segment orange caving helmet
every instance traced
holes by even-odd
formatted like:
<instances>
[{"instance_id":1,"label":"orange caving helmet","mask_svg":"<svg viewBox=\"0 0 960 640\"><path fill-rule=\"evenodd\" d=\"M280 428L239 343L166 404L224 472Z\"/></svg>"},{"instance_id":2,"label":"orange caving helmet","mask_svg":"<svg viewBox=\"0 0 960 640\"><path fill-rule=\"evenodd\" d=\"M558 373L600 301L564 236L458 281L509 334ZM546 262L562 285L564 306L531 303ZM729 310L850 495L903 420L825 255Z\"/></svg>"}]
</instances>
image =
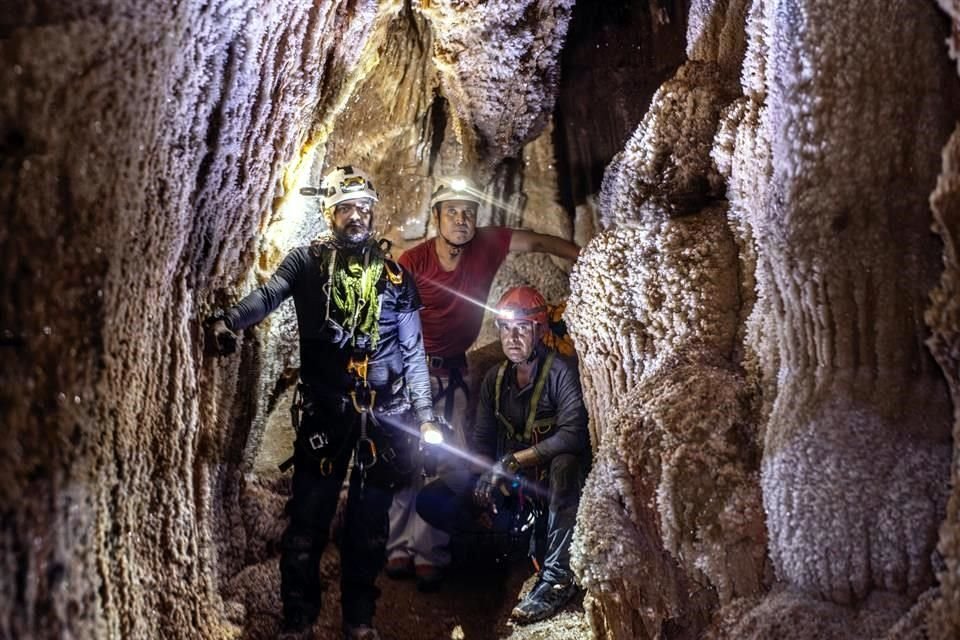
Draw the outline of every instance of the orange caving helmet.
<instances>
[{"instance_id":1,"label":"orange caving helmet","mask_svg":"<svg viewBox=\"0 0 960 640\"><path fill-rule=\"evenodd\" d=\"M535 288L528 286L517 286L506 291L502 296L496 306L497 318L508 319L522 319L534 321L546 329L548 322L547 304L544 298Z\"/></svg>"}]
</instances>

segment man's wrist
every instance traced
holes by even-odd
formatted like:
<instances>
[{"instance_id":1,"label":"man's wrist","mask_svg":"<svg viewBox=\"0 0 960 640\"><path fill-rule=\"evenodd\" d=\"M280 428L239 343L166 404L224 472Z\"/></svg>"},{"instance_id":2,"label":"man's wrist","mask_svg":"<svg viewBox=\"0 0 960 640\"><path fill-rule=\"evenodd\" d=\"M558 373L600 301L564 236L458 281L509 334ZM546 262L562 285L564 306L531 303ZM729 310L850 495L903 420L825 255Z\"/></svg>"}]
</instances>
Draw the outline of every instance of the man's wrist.
<instances>
[{"instance_id":1,"label":"man's wrist","mask_svg":"<svg viewBox=\"0 0 960 640\"><path fill-rule=\"evenodd\" d=\"M539 453L534 447L528 447L528 448L518 451L512 454L518 465L521 468L537 465L541 460Z\"/></svg>"},{"instance_id":2,"label":"man's wrist","mask_svg":"<svg viewBox=\"0 0 960 640\"><path fill-rule=\"evenodd\" d=\"M431 406L427 406L425 407L415 407L414 410L418 425L422 425L426 423L435 423L436 419Z\"/></svg>"},{"instance_id":3,"label":"man's wrist","mask_svg":"<svg viewBox=\"0 0 960 640\"><path fill-rule=\"evenodd\" d=\"M234 330L227 310L223 309L217 309L206 319L206 323L210 326L215 326L218 322L222 322L226 328L232 331Z\"/></svg>"}]
</instances>

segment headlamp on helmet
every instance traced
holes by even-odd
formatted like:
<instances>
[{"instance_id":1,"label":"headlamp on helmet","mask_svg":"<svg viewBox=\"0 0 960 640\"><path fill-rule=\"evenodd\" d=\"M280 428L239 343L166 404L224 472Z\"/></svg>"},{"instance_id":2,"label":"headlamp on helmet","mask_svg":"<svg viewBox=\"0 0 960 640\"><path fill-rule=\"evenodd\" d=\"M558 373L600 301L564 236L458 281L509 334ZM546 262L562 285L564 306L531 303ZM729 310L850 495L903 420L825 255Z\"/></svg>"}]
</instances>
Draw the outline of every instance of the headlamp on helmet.
<instances>
[{"instance_id":1,"label":"headlamp on helmet","mask_svg":"<svg viewBox=\"0 0 960 640\"><path fill-rule=\"evenodd\" d=\"M432 208L445 201L454 200L458 200L472 202L479 206L482 202L482 197L483 193L470 178L463 176L456 176L441 179L431 197L430 206Z\"/></svg>"},{"instance_id":2,"label":"headlamp on helmet","mask_svg":"<svg viewBox=\"0 0 960 640\"><path fill-rule=\"evenodd\" d=\"M354 168L351 164L337 167L325 176L319 188L308 187L300 190L301 194L311 196L317 196L321 198L321 208L325 211L344 201L353 199L368 198L374 201L380 200L371 180L366 173Z\"/></svg>"},{"instance_id":3,"label":"headlamp on helmet","mask_svg":"<svg viewBox=\"0 0 960 640\"><path fill-rule=\"evenodd\" d=\"M529 286L518 286L510 289L503 294L496 306L496 320L498 325L501 320L506 321L526 320L533 322L545 327L548 322L546 299L534 288Z\"/></svg>"}]
</instances>

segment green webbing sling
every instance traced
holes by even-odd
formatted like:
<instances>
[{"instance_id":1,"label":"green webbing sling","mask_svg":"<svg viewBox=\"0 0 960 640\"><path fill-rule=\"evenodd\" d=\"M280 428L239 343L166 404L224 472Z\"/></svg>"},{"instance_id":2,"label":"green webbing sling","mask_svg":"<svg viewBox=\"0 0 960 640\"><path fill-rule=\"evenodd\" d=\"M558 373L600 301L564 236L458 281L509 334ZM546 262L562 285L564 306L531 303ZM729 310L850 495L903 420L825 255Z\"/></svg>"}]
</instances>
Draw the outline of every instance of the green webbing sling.
<instances>
[{"instance_id":1,"label":"green webbing sling","mask_svg":"<svg viewBox=\"0 0 960 640\"><path fill-rule=\"evenodd\" d=\"M536 416L537 410L544 386L555 357L556 352L550 350L541 368L532 393L529 412L526 421L524 432L518 437L517 430L513 425L500 411L502 384L509 361L504 361L498 371L495 386L495 414L498 419L506 428L509 439L529 442L534 433L541 434L547 431L540 428L547 426L552 427L556 422L556 416L537 420Z\"/></svg>"},{"instance_id":2,"label":"green webbing sling","mask_svg":"<svg viewBox=\"0 0 960 640\"><path fill-rule=\"evenodd\" d=\"M367 248L362 259L358 256L346 256L335 258L337 264L331 275L333 281L331 295L335 307L340 310L345 319L343 325L352 332L370 336L370 350L375 349L379 338L380 303L377 288L384 266L384 260L378 253L372 256L373 248Z\"/></svg>"}]
</instances>

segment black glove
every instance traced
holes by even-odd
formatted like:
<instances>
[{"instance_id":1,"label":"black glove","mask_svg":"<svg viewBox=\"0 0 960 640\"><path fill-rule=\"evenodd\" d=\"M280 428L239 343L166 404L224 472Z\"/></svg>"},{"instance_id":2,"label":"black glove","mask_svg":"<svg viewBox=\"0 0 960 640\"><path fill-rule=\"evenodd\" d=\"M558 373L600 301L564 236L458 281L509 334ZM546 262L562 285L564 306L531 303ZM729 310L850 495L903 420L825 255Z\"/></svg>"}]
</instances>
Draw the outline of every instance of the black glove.
<instances>
[{"instance_id":1,"label":"black glove","mask_svg":"<svg viewBox=\"0 0 960 640\"><path fill-rule=\"evenodd\" d=\"M222 318L217 318L208 323L209 331L216 349L216 352L220 355L230 355L236 351L238 338L236 334L228 328L225 322Z\"/></svg>"},{"instance_id":2,"label":"black glove","mask_svg":"<svg viewBox=\"0 0 960 640\"><path fill-rule=\"evenodd\" d=\"M493 477L491 471L481 475L478 479L474 488L472 496L473 504L478 508L484 511L495 510L496 506L494 498L495 486L492 481Z\"/></svg>"}]
</instances>

